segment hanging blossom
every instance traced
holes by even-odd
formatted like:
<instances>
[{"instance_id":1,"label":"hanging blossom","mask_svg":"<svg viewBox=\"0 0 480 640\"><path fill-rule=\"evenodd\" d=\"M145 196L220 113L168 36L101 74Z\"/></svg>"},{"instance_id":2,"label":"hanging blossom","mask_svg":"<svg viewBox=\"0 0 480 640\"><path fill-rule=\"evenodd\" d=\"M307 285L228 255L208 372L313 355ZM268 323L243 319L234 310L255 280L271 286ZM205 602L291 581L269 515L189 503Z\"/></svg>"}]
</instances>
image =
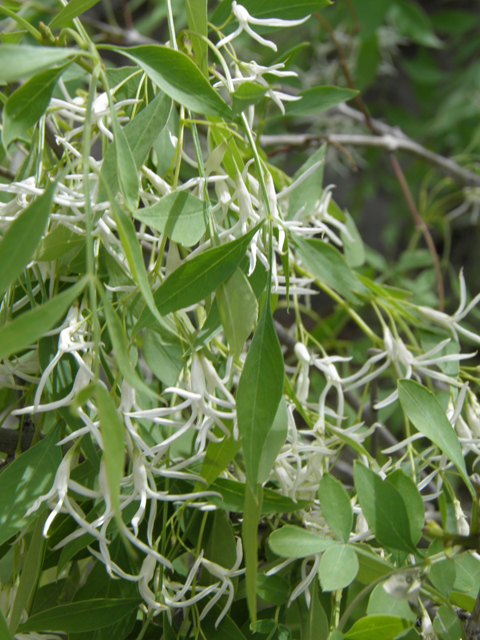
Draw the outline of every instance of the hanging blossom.
<instances>
[{"instance_id":1,"label":"hanging blossom","mask_svg":"<svg viewBox=\"0 0 480 640\"><path fill-rule=\"evenodd\" d=\"M239 24L238 28L230 34L219 41L217 47L219 48L232 41L245 31L254 39L261 44L277 51L277 46L273 42L262 37L251 28L251 24L257 26L284 27L291 27L300 25L307 21L310 17L309 15L299 20L284 20L275 18L263 19L256 18L250 15L246 8L242 5L233 0L232 5L232 12Z\"/></svg>"},{"instance_id":2,"label":"hanging blossom","mask_svg":"<svg viewBox=\"0 0 480 640\"><path fill-rule=\"evenodd\" d=\"M467 306L466 302L467 298L466 285L462 269L459 274L460 294L460 302L457 311L451 316L443 312L423 306L416 307L422 314L431 321L452 333L456 341L459 342L458 332L463 335L480 344L480 336L466 329L459 324L480 301L480 293L475 296Z\"/></svg>"}]
</instances>

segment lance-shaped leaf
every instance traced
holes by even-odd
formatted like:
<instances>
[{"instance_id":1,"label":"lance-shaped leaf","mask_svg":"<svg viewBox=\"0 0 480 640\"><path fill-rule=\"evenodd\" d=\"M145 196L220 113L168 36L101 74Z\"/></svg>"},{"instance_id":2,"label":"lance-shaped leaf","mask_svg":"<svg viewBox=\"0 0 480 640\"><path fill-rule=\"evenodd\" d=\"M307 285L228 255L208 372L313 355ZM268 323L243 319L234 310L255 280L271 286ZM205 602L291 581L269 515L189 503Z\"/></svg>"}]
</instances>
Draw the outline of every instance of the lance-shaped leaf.
<instances>
[{"instance_id":1,"label":"lance-shaped leaf","mask_svg":"<svg viewBox=\"0 0 480 640\"><path fill-rule=\"evenodd\" d=\"M21 213L9 227L0 245L0 295L1 297L8 287L23 271L32 258L44 232L51 210L51 206L57 183L51 183L42 195L40 196Z\"/></svg>"},{"instance_id":2,"label":"lance-shaped leaf","mask_svg":"<svg viewBox=\"0 0 480 640\"><path fill-rule=\"evenodd\" d=\"M154 299L158 310L163 315L182 309L203 300L222 284L235 270L239 265L253 237L259 230L263 223L262 221L245 235L233 241L206 251L185 262L169 276L155 292ZM149 310L145 310L139 320L136 331L153 322L153 318Z\"/></svg>"},{"instance_id":3,"label":"lance-shaped leaf","mask_svg":"<svg viewBox=\"0 0 480 640\"><path fill-rule=\"evenodd\" d=\"M137 170L144 164L156 139L164 129L170 115L172 107L172 101L165 93L159 92L155 98L132 120L123 127L123 132L130 148ZM101 175L103 179L99 189L98 201L101 202L107 198L107 193L103 184L104 180L113 196L118 192L119 186L117 174L115 146L113 142L107 149L102 165Z\"/></svg>"},{"instance_id":4,"label":"lance-shaped leaf","mask_svg":"<svg viewBox=\"0 0 480 640\"><path fill-rule=\"evenodd\" d=\"M165 46L157 45L143 45L136 47L125 48L113 47L106 47L117 51L130 59L140 66L155 84L174 100L192 111L206 115L217 116L230 119L232 114L230 108L211 85L192 59L182 52Z\"/></svg>"},{"instance_id":5,"label":"lance-shaped leaf","mask_svg":"<svg viewBox=\"0 0 480 640\"><path fill-rule=\"evenodd\" d=\"M334 540L321 537L320 535L312 531L308 531L296 526L287 525L279 529L275 530L270 536L268 542L270 548L276 555L286 558L302 558L319 553L323 552L332 547L341 545Z\"/></svg>"},{"instance_id":6,"label":"lance-shaped leaf","mask_svg":"<svg viewBox=\"0 0 480 640\"><path fill-rule=\"evenodd\" d=\"M54 18L49 25L51 29L68 25L69 22L89 9L99 2L101 0L71 0Z\"/></svg>"},{"instance_id":7,"label":"lance-shaped leaf","mask_svg":"<svg viewBox=\"0 0 480 640\"><path fill-rule=\"evenodd\" d=\"M185 4L186 12L189 28L193 33L190 34L194 52L196 56L198 65L204 75L208 78L208 46L206 40L198 36L208 37L208 15L207 8L208 0L186 0Z\"/></svg>"},{"instance_id":8,"label":"lance-shaped leaf","mask_svg":"<svg viewBox=\"0 0 480 640\"><path fill-rule=\"evenodd\" d=\"M444 454L455 464L473 496L475 493L468 475L461 447L457 435L435 395L423 386L412 380L405 379L398 382L399 398L405 414L415 427L441 449Z\"/></svg>"},{"instance_id":9,"label":"lance-shaped leaf","mask_svg":"<svg viewBox=\"0 0 480 640\"><path fill-rule=\"evenodd\" d=\"M3 144L6 150L10 142L36 124L48 107L55 87L60 77L68 65L57 68L50 68L36 75L21 86L9 97L4 107L2 139Z\"/></svg>"},{"instance_id":10,"label":"lance-shaped leaf","mask_svg":"<svg viewBox=\"0 0 480 640\"><path fill-rule=\"evenodd\" d=\"M59 465L61 461L61 450L56 445L58 438L58 430L54 429L42 440L7 465L0 477L0 490L2 497L0 504L0 545L5 542L19 531L23 529L47 507L46 502L41 503L38 510L26 517L26 513L37 499L50 491Z\"/></svg>"},{"instance_id":11,"label":"lance-shaped leaf","mask_svg":"<svg viewBox=\"0 0 480 640\"><path fill-rule=\"evenodd\" d=\"M103 452L110 495L113 510L120 529L122 524L120 506L120 485L123 475L125 460L124 426L117 411L113 400L104 387L98 384L96 388L96 397L101 429L104 445Z\"/></svg>"},{"instance_id":12,"label":"lance-shaped leaf","mask_svg":"<svg viewBox=\"0 0 480 640\"><path fill-rule=\"evenodd\" d=\"M12 321L0 328L0 360L20 351L36 341L54 326L62 317L75 300L81 293L88 279L84 278L68 289L57 295L47 303L23 313Z\"/></svg>"},{"instance_id":13,"label":"lance-shaped leaf","mask_svg":"<svg viewBox=\"0 0 480 640\"><path fill-rule=\"evenodd\" d=\"M216 291L217 300L221 321L233 355L238 356L248 337L255 327L258 314L258 303L247 278L240 268L237 268L231 276Z\"/></svg>"},{"instance_id":14,"label":"lance-shaped leaf","mask_svg":"<svg viewBox=\"0 0 480 640\"><path fill-rule=\"evenodd\" d=\"M252 16L263 19L268 18L276 18L289 20L300 19L319 10L324 7L333 3L329 0L283 0L280 2L277 0L242 0L241 4L245 7ZM219 25L224 23L228 18L231 12L231 0L223 0L214 14L212 22Z\"/></svg>"},{"instance_id":15,"label":"lance-shaped leaf","mask_svg":"<svg viewBox=\"0 0 480 640\"><path fill-rule=\"evenodd\" d=\"M70 57L78 55L79 51L70 48L52 47L47 47L24 45L20 46L16 44L2 44L0 47L0 82L4 83L13 82L29 77L43 70L65 61Z\"/></svg>"},{"instance_id":16,"label":"lance-shaped leaf","mask_svg":"<svg viewBox=\"0 0 480 640\"><path fill-rule=\"evenodd\" d=\"M139 181L135 162L132 151L124 132L120 125L110 95L110 106L112 125L114 136L114 146L118 181L125 204L130 211L134 211L137 207L139 191Z\"/></svg>"},{"instance_id":17,"label":"lance-shaped leaf","mask_svg":"<svg viewBox=\"0 0 480 640\"><path fill-rule=\"evenodd\" d=\"M43 611L32 616L18 629L19 633L24 633L32 631L62 631L68 633L91 631L106 627L123 618L140 605L142 601L140 598L127 598L119 599L99 598L101 599L88 600L62 605Z\"/></svg>"},{"instance_id":18,"label":"lance-shaped leaf","mask_svg":"<svg viewBox=\"0 0 480 640\"><path fill-rule=\"evenodd\" d=\"M297 101L288 103L286 107L286 116L295 116L310 117L329 109L343 102L351 99L358 94L358 91L345 88L341 88L333 86L322 86L308 89L298 94L303 98Z\"/></svg>"},{"instance_id":19,"label":"lance-shaped leaf","mask_svg":"<svg viewBox=\"0 0 480 640\"><path fill-rule=\"evenodd\" d=\"M274 421L282 395L284 378L284 363L283 356L274 325L269 302L267 298L256 332L250 346L239 383L236 399L237 405L238 428L241 436L248 482L252 484L259 482L259 473L263 450Z\"/></svg>"}]
</instances>

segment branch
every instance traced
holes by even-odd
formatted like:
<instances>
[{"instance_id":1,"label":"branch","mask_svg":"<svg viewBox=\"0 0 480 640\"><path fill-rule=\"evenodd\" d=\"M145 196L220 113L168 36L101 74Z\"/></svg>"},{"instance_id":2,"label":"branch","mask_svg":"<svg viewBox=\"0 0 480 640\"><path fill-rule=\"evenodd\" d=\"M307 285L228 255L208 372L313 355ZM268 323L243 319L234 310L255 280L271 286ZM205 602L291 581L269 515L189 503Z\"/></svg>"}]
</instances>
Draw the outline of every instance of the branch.
<instances>
[{"instance_id":1,"label":"branch","mask_svg":"<svg viewBox=\"0 0 480 640\"><path fill-rule=\"evenodd\" d=\"M401 131L387 125L381 125L385 130L381 136L358 134L331 134L326 136L307 134L260 135L260 146L287 146L291 147L306 146L323 142L336 145L371 147L381 148L389 152L404 151L427 162L436 168L439 172L449 177L460 186L471 186L480 187L480 176L473 172L464 169L452 159L446 158L427 149L418 143L404 135ZM359 121L363 121L365 116L353 109L348 109L360 116Z\"/></svg>"}]
</instances>

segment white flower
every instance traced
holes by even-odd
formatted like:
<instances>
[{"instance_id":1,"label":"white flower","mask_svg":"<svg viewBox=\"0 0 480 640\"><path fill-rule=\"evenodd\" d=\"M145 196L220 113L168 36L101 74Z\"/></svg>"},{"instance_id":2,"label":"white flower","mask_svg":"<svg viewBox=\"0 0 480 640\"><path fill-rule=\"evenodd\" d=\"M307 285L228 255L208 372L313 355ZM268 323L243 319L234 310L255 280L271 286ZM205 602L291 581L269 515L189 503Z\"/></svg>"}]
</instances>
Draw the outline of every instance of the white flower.
<instances>
[{"instance_id":1,"label":"white flower","mask_svg":"<svg viewBox=\"0 0 480 640\"><path fill-rule=\"evenodd\" d=\"M419 311L430 320L441 326L451 332L458 343L458 332L476 342L480 344L480 336L462 327L458 324L480 301L480 294L474 297L468 305L466 305L466 286L462 268L459 275L460 293L460 303L456 312L451 316L443 312L423 306L418 307Z\"/></svg>"},{"instance_id":2,"label":"white flower","mask_svg":"<svg viewBox=\"0 0 480 640\"><path fill-rule=\"evenodd\" d=\"M277 46L271 41L265 39L255 32L250 26L250 24L259 26L286 27L296 26L304 23L311 16L309 15L302 19L298 20L285 20L273 18L267 19L261 19L251 16L245 7L239 4L234 0L232 3L232 11L239 24L238 28L230 34L218 42L217 47L223 46L237 37L245 30L248 34L258 42L263 45L271 48L277 52Z\"/></svg>"}]
</instances>

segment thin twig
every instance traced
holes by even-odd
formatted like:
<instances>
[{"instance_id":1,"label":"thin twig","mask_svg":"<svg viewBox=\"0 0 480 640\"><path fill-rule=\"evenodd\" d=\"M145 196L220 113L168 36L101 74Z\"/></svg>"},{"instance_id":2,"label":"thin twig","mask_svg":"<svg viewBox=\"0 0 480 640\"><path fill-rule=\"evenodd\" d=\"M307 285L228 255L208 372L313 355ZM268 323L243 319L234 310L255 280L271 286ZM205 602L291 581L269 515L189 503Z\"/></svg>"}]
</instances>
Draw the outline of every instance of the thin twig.
<instances>
[{"instance_id":1,"label":"thin twig","mask_svg":"<svg viewBox=\"0 0 480 640\"><path fill-rule=\"evenodd\" d=\"M15 180L15 174L11 171L1 166L0 167L0 176L4 177L10 180Z\"/></svg>"}]
</instances>

